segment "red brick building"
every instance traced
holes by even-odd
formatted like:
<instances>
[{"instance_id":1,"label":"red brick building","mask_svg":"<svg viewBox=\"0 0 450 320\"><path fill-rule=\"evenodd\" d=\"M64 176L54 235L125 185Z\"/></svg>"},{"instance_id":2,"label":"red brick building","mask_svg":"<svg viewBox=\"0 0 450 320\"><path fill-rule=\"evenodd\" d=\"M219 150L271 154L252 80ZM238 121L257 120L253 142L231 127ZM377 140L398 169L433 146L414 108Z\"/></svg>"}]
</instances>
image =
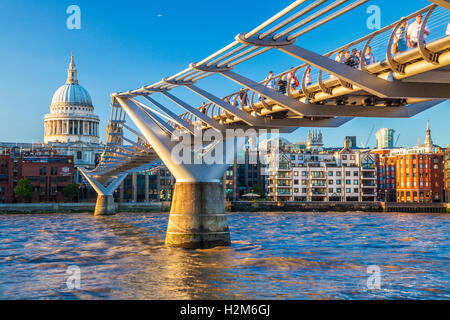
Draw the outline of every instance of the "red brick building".
<instances>
[{"instance_id":1,"label":"red brick building","mask_svg":"<svg viewBox=\"0 0 450 320\"><path fill-rule=\"evenodd\" d=\"M404 155L397 155L397 162L396 166L397 170L397 202L443 202L443 154L406 154Z\"/></svg>"},{"instance_id":2,"label":"red brick building","mask_svg":"<svg viewBox=\"0 0 450 320\"><path fill-rule=\"evenodd\" d=\"M388 202L397 202L396 184L397 186L396 177L396 163L397 157L390 157L386 154L379 156L379 160L377 169L379 174L377 175L378 181L378 200Z\"/></svg>"},{"instance_id":3,"label":"red brick building","mask_svg":"<svg viewBox=\"0 0 450 320\"><path fill-rule=\"evenodd\" d=\"M61 202L65 200L61 190L69 183L73 183L74 173L74 169L73 156L58 155L48 151L37 154L22 154L20 173L21 178L27 178L31 181L33 188L32 202Z\"/></svg>"},{"instance_id":4,"label":"red brick building","mask_svg":"<svg viewBox=\"0 0 450 320\"><path fill-rule=\"evenodd\" d=\"M450 145L445 149L444 158L444 190L445 202L450 202Z\"/></svg>"},{"instance_id":5,"label":"red brick building","mask_svg":"<svg viewBox=\"0 0 450 320\"><path fill-rule=\"evenodd\" d=\"M33 186L33 193L31 199L32 202L61 202L65 200L61 190L68 184L74 182L74 167L73 156L58 155L53 151L42 151L22 153L5 151L0 157L0 202L6 203L19 202L24 201L14 195L14 188L20 179L25 178L29 179Z\"/></svg>"},{"instance_id":6,"label":"red brick building","mask_svg":"<svg viewBox=\"0 0 450 320\"><path fill-rule=\"evenodd\" d=\"M9 203L13 202L14 196L13 190L14 186L14 160L8 152L0 155L0 203Z\"/></svg>"},{"instance_id":7,"label":"red brick building","mask_svg":"<svg viewBox=\"0 0 450 320\"><path fill-rule=\"evenodd\" d=\"M428 122L427 127L426 136L424 144L411 148L402 149L380 150L373 151L380 155L378 163L378 200L389 202L444 202L444 155L440 147L433 144L431 137L431 131Z\"/></svg>"}]
</instances>

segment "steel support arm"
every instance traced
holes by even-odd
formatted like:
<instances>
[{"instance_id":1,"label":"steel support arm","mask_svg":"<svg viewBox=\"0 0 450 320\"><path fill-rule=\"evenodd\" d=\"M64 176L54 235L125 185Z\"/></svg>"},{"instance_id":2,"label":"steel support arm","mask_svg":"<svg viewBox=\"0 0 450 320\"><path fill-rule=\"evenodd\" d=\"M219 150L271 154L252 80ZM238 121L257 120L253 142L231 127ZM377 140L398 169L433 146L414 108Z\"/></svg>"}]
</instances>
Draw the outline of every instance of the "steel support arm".
<instances>
[{"instance_id":1,"label":"steel support arm","mask_svg":"<svg viewBox=\"0 0 450 320\"><path fill-rule=\"evenodd\" d=\"M112 195L114 191L126 177L127 173L125 172L113 177L108 186L104 186L103 184L96 180L96 178L89 173L84 171L84 169L80 168L78 168L79 170L83 175L86 179L96 191L99 195Z\"/></svg>"},{"instance_id":2,"label":"steel support arm","mask_svg":"<svg viewBox=\"0 0 450 320\"><path fill-rule=\"evenodd\" d=\"M410 114L413 109L405 106L395 107L356 106L345 106L321 105L312 103L308 104L302 102L296 99L283 94L236 73L229 70L225 70L223 71L216 72L237 83L270 99L275 103L282 106L295 113L302 116L339 117L381 117L404 118L410 117ZM387 81L374 76L377 79L391 83ZM271 125L277 122L269 121ZM346 67L350 68L342 64L338 64Z\"/></svg>"},{"instance_id":3,"label":"steel support arm","mask_svg":"<svg viewBox=\"0 0 450 320\"><path fill-rule=\"evenodd\" d=\"M275 48L333 75L353 84L370 93L382 98L438 98L450 98L450 84L433 83L403 82L397 80L390 81L379 78L375 75L353 68L343 63L337 62L329 58L308 50L292 44Z\"/></svg>"},{"instance_id":4,"label":"steel support arm","mask_svg":"<svg viewBox=\"0 0 450 320\"><path fill-rule=\"evenodd\" d=\"M191 133L194 134L194 127L190 124L185 121L178 116L169 109L164 106L147 95L142 96L155 106L167 114L173 121L174 122L183 127Z\"/></svg>"},{"instance_id":5,"label":"steel support arm","mask_svg":"<svg viewBox=\"0 0 450 320\"><path fill-rule=\"evenodd\" d=\"M164 162L176 179L189 179L193 174L188 170L187 166L181 165L173 158L172 151L179 142L171 140L167 134L156 124L151 120L149 118L146 113L142 110L134 103L131 100L119 97L116 97L117 100L140 131L145 137L147 141L152 147L156 153Z\"/></svg>"},{"instance_id":6,"label":"steel support arm","mask_svg":"<svg viewBox=\"0 0 450 320\"><path fill-rule=\"evenodd\" d=\"M143 110L148 116L150 118L162 129L163 127L168 133L173 134L175 129L167 123L167 122L160 118L160 116L162 116L166 117L166 120L170 120L170 117L166 116L160 112L159 112L148 106L136 100L132 99L129 100L131 100L140 108L146 110Z\"/></svg>"},{"instance_id":7,"label":"steel support arm","mask_svg":"<svg viewBox=\"0 0 450 320\"><path fill-rule=\"evenodd\" d=\"M123 123L123 127L130 131L130 132L134 134L138 137L145 140L145 137L140 133L128 126L124 124Z\"/></svg>"},{"instance_id":8,"label":"steel support arm","mask_svg":"<svg viewBox=\"0 0 450 320\"><path fill-rule=\"evenodd\" d=\"M161 92L161 95L162 94L177 104L188 112L192 114L208 125L215 129L219 131L225 131L225 127L217 121L209 117L203 113L199 110L191 106L185 102L173 95L168 92Z\"/></svg>"},{"instance_id":9,"label":"steel support arm","mask_svg":"<svg viewBox=\"0 0 450 320\"><path fill-rule=\"evenodd\" d=\"M228 103L221 99L202 89L196 86L191 84L192 85L186 85L187 88L201 96L220 107L249 125L253 126L264 123L259 118L255 117L244 111Z\"/></svg>"},{"instance_id":10,"label":"steel support arm","mask_svg":"<svg viewBox=\"0 0 450 320\"><path fill-rule=\"evenodd\" d=\"M271 88L265 86L252 80L242 76L232 71L223 71L218 73L239 84L253 91L258 93L263 96L270 99L277 104L278 104L299 115L309 115L313 114L314 105L308 104L303 103L298 100L281 93Z\"/></svg>"}]
</instances>

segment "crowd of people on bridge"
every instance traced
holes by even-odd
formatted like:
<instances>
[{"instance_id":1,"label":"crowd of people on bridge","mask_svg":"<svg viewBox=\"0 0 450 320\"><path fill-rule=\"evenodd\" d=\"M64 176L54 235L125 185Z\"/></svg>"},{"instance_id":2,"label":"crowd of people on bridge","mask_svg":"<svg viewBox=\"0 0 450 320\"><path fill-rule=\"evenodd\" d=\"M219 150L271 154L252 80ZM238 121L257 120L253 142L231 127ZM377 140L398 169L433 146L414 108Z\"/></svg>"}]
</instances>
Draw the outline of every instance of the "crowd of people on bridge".
<instances>
[{"instance_id":1,"label":"crowd of people on bridge","mask_svg":"<svg viewBox=\"0 0 450 320\"><path fill-rule=\"evenodd\" d=\"M405 19L396 30L391 48L392 54L396 54L418 46L420 31L422 27L422 13L416 16L414 22L409 25ZM363 56L362 51L355 48L348 50L342 50L337 53L335 59L336 62L343 63L353 68L361 69L362 62L366 66L377 62L370 46L367 47ZM280 93L287 94L288 90L293 91L300 87L299 81L296 75L296 70L291 67L291 71L275 78L272 70L264 80L264 85L268 88L276 90ZM232 98L224 99L233 106L244 106L248 105L248 89L241 88L238 94ZM313 81L310 67L305 69L304 78L304 82L306 86L311 85ZM426 37L431 33L425 24L423 40L426 44ZM202 113L206 113L206 106L203 102L200 109ZM450 35L450 22L446 29L445 35ZM257 100L261 101L262 97L257 94ZM330 78L334 77L332 74Z\"/></svg>"},{"instance_id":2,"label":"crowd of people on bridge","mask_svg":"<svg viewBox=\"0 0 450 320\"><path fill-rule=\"evenodd\" d=\"M415 21L408 26L408 24L406 20L402 22L400 26L397 30L394 36L394 41L391 49L393 54L405 51L409 48L414 48L418 46L419 36L422 25L422 16L421 14L416 17ZM426 43L426 38L430 33L428 28L425 24L424 30L424 34L423 39L424 43Z\"/></svg>"}]
</instances>

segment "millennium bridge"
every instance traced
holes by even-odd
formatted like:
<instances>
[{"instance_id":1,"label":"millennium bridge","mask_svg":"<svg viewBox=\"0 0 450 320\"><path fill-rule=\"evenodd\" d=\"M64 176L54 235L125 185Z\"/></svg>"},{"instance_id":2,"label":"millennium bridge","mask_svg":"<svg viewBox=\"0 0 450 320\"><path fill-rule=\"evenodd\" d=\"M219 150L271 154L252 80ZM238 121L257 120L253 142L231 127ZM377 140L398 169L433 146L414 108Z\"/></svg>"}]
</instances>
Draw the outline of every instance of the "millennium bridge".
<instances>
[{"instance_id":1,"label":"millennium bridge","mask_svg":"<svg viewBox=\"0 0 450 320\"><path fill-rule=\"evenodd\" d=\"M293 3L251 31L238 34L231 43L200 61L192 63L185 69L156 83L133 90L111 94L111 118L107 127L107 141L100 163L93 171L81 171L98 194L95 215L114 214L113 193L129 172L143 170L161 159L176 179L165 242L169 246L196 248L230 245L230 234L227 222L221 178L238 149L236 136L225 134L230 130L276 130L289 133L299 127L337 127L356 117L409 118L450 98L450 3L445 0L432 0L428 6L374 32L324 54L314 52L304 47L299 39L309 32L370 1L366 0L348 1L300 0ZM300 65L260 82L248 78L236 71L238 65L270 50L278 50L301 61ZM240 85L243 89L221 98L199 87L198 83L214 74L219 74ZM421 23L416 43L400 49L399 40L406 27L418 19ZM171 89L183 87L207 100L207 104L195 107L173 94ZM350 66L333 57L354 48L362 52L358 66ZM185 113L177 114L157 100L158 96L167 98L183 109ZM281 92L269 84L280 80L287 81L286 92ZM179 161L172 151L181 149L181 157L186 161ZM221 160L213 163L205 160L213 155ZM297 74L298 87L290 85ZM368 61L364 57L371 54L376 58ZM220 141L210 138L217 135L221 136Z\"/></svg>"}]
</instances>

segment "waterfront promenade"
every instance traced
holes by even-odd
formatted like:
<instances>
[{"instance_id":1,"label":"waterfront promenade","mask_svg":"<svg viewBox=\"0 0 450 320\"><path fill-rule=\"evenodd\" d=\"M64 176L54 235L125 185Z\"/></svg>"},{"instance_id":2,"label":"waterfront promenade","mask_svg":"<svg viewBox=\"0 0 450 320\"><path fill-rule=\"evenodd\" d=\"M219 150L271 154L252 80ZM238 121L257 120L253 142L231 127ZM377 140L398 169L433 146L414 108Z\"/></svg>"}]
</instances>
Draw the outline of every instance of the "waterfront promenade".
<instances>
[{"instance_id":1,"label":"waterfront promenade","mask_svg":"<svg viewBox=\"0 0 450 320\"><path fill-rule=\"evenodd\" d=\"M229 201L224 204L228 212L268 212L272 211L281 212L395 212L426 213L450 213L450 203L411 203L379 202L311 202L289 201L284 202L270 201ZM0 214L29 213L47 213L94 212L95 208L95 202L85 202L81 203L31 203L9 204L0 204ZM170 201L163 201L159 202L121 202L115 203L116 212L166 212L170 210Z\"/></svg>"}]
</instances>

